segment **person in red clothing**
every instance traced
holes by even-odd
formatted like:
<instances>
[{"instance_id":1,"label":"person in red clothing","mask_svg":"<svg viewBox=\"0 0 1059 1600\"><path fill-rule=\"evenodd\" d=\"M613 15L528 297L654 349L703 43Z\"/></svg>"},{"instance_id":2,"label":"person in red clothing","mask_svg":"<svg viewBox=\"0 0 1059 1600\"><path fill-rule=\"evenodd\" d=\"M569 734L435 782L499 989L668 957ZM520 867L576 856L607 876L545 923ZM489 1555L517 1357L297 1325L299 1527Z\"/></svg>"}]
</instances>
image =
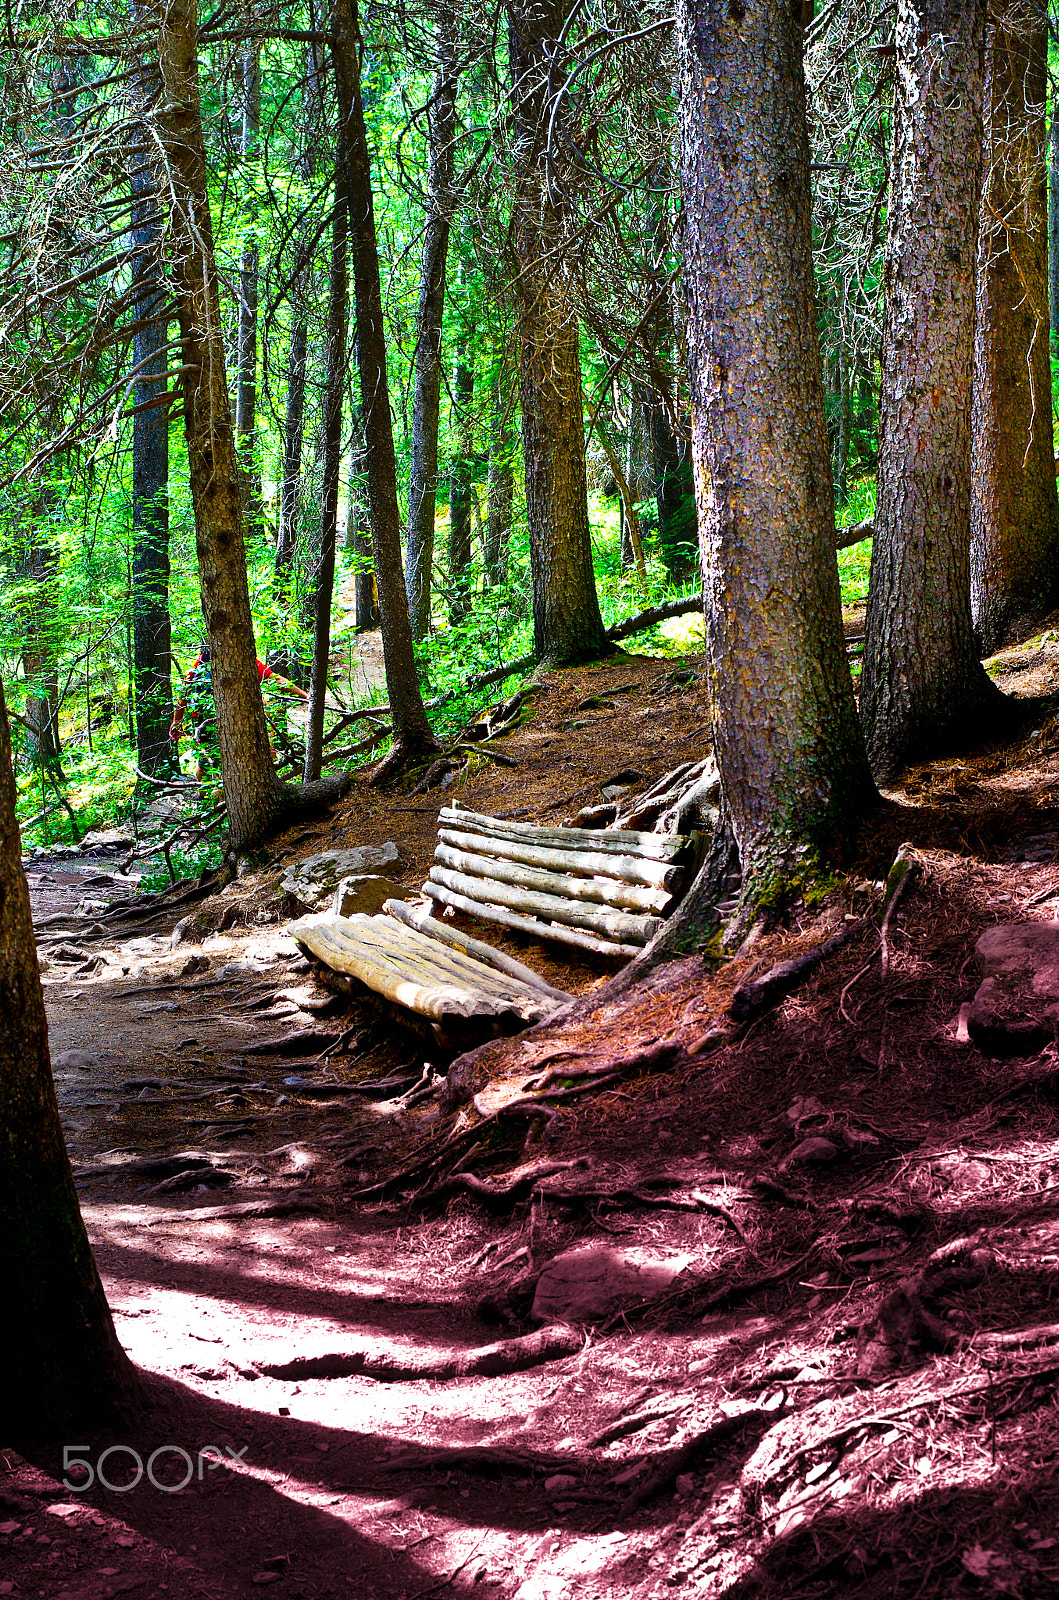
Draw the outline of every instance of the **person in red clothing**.
<instances>
[{"instance_id":1,"label":"person in red clothing","mask_svg":"<svg viewBox=\"0 0 1059 1600\"><path fill-rule=\"evenodd\" d=\"M216 713L212 685L212 666L210 645L206 643L186 675L182 695L176 702L168 737L174 745L178 742L186 714L191 726L193 739L198 747L196 773L198 781L203 782L212 772L219 773L219 751L216 726ZM267 679L281 689L303 701L308 701L308 694L258 659L256 663L260 683Z\"/></svg>"}]
</instances>

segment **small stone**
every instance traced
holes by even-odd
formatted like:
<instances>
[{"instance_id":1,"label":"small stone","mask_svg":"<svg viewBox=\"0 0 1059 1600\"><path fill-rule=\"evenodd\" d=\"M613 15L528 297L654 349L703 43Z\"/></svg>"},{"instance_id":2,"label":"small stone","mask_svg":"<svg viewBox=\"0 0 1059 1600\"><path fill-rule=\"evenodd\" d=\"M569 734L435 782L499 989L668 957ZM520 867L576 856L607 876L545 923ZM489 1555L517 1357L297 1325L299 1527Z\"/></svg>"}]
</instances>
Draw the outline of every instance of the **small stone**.
<instances>
[{"instance_id":1,"label":"small stone","mask_svg":"<svg viewBox=\"0 0 1059 1600\"><path fill-rule=\"evenodd\" d=\"M694 1492L696 1486L694 1477L689 1474L679 1474L675 1481L675 1489L678 1496L684 1498L690 1495Z\"/></svg>"},{"instance_id":2,"label":"small stone","mask_svg":"<svg viewBox=\"0 0 1059 1600\"><path fill-rule=\"evenodd\" d=\"M262 1571L253 1575L251 1581L255 1585L264 1585L273 1583L281 1580L283 1573L276 1571Z\"/></svg>"},{"instance_id":3,"label":"small stone","mask_svg":"<svg viewBox=\"0 0 1059 1600\"><path fill-rule=\"evenodd\" d=\"M574 1475L559 1473L546 1479L544 1485L545 1491L549 1493L571 1489L577 1486L578 1480Z\"/></svg>"},{"instance_id":4,"label":"small stone","mask_svg":"<svg viewBox=\"0 0 1059 1600\"><path fill-rule=\"evenodd\" d=\"M794 1165L813 1163L827 1163L835 1160L838 1155L838 1148L829 1140L822 1137L811 1137L798 1144L781 1165L782 1169Z\"/></svg>"},{"instance_id":5,"label":"small stone","mask_svg":"<svg viewBox=\"0 0 1059 1600\"><path fill-rule=\"evenodd\" d=\"M22 1525L17 1521L6 1521L0 1524L0 1535L12 1536L20 1531Z\"/></svg>"}]
</instances>

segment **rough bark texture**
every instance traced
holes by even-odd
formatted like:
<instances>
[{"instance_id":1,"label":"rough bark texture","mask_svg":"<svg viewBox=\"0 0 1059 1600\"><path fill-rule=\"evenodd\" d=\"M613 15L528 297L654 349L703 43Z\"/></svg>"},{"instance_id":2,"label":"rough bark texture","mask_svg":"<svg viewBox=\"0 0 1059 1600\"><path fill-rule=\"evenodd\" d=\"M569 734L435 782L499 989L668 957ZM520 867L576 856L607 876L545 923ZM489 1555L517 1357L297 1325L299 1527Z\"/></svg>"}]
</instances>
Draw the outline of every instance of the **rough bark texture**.
<instances>
[{"instance_id":1,"label":"rough bark texture","mask_svg":"<svg viewBox=\"0 0 1059 1600\"><path fill-rule=\"evenodd\" d=\"M340 119L346 137L350 240L355 295L357 356L364 435L369 464L368 484L377 597L381 621L385 675L395 743L384 776L417 755L436 748L419 690L402 565L396 469L389 398L385 338L369 152L359 77L360 34L354 0L335 0L332 15L333 50Z\"/></svg>"},{"instance_id":2,"label":"rough bark texture","mask_svg":"<svg viewBox=\"0 0 1059 1600\"><path fill-rule=\"evenodd\" d=\"M453 395L457 441L450 472L448 553L449 575L453 590L449 619L456 623L466 617L469 607L467 585L472 556L471 526L472 520L471 497L474 491L471 483L473 440L472 409L475 377L473 358L474 324L464 328L457 355L453 381Z\"/></svg>"},{"instance_id":3,"label":"rough bark texture","mask_svg":"<svg viewBox=\"0 0 1059 1600\"><path fill-rule=\"evenodd\" d=\"M347 201L343 142L340 136L335 168L335 199L332 229L331 276L327 325L326 374L323 408L323 459L320 554L314 593L315 608L309 713L304 766L305 782L319 778L321 768L325 693L330 656L330 630L336 554L339 483L342 448L342 421L345 384L348 305L347 239Z\"/></svg>"},{"instance_id":4,"label":"rough bark texture","mask_svg":"<svg viewBox=\"0 0 1059 1600\"><path fill-rule=\"evenodd\" d=\"M276 577L285 580L293 561L298 529L307 376L308 342L307 314L304 307L297 298L293 305L284 432L284 462L275 563Z\"/></svg>"},{"instance_id":5,"label":"rough bark texture","mask_svg":"<svg viewBox=\"0 0 1059 1600\"><path fill-rule=\"evenodd\" d=\"M249 231L244 241L240 264L237 344L238 366L236 392L235 431L243 469L248 517L252 529L261 528L262 504L259 466L255 458L258 338L259 250L251 186L249 195L252 218ZM244 165L256 160L258 150L261 92L260 65L260 45L253 43L247 47L242 64L243 90L242 153Z\"/></svg>"},{"instance_id":6,"label":"rough bark texture","mask_svg":"<svg viewBox=\"0 0 1059 1600\"><path fill-rule=\"evenodd\" d=\"M878 481L861 703L868 747L877 776L886 777L942 739L963 738L977 726L995 690L981 667L973 639L970 608L969 535L971 475L971 401L980 171L984 0L898 0L896 31L897 60L885 276L886 294Z\"/></svg>"},{"instance_id":7,"label":"rough bark texture","mask_svg":"<svg viewBox=\"0 0 1059 1600\"><path fill-rule=\"evenodd\" d=\"M168 160L170 208L169 233L182 345L184 411L202 607L213 654L212 676L224 789L233 844L238 847L266 833L285 804L286 794L274 771L256 666L256 652L249 598L239 471L227 384L198 85L196 0L167 0L159 33L159 59L166 93L157 117Z\"/></svg>"},{"instance_id":8,"label":"rough bark texture","mask_svg":"<svg viewBox=\"0 0 1059 1600\"><path fill-rule=\"evenodd\" d=\"M535 652L541 664L555 666L597 658L609 652L594 582L587 502L581 372L576 311L562 272L562 218L554 201L563 183L548 183L545 144L550 107L549 76L552 54L571 7L570 0L542 0L538 5L513 7L509 35L516 151L519 167L514 206L514 243L517 260L525 480L532 583ZM561 129L554 137L562 149Z\"/></svg>"},{"instance_id":9,"label":"rough bark texture","mask_svg":"<svg viewBox=\"0 0 1059 1600\"><path fill-rule=\"evenodd\" d=\"M813 287L808 146L799 9L777 0L751 0L744 10L723 0L683 0L680 12L682 173L690 397L714 738L727 815L751 900L814 866L813 856L840 861L873 790L857 719L842 633L831 478Z\"/></svg>"},{"instance_id":10,"label":"rough bark texture","mask_svg":"<svg viewBox=\"0 0 1059 1600\"><path fill-rule=\"evenodd\" d=\"M164 223L160 209L158 173L141 158L131 174L136 336L133 343L133 364L137 374L133 391L132 588L134 677L138 767L149 774L171 770L173 757L167 730L172 719L168 479L169 406L163 399L166 393L168 318L161 252ZM141 75L141 93L145 112L157 99L159 84L156 70L144 66Z\"/></svg>"},{"instance_id":11,"label":"rough bark texture","mask_svg":"<svg viewBox=\"0 0 1059 1600\"><path fill-rule=\"evenodd\" d=\"M1054 464L1048 300L1046 97L1047 77L1047 16L1043 5L1033 1L1009 7L986 34L984 173L978 257L973 420L971 535L971 607L978 648L987 655L1046 615L1055 606L1059 581L1059 513Z\"/></svg>"},{"instance_id":12,"label":"rough bark texture","mask_svg":"<svg viewBox=\"0 0 1059 1600\"><path fill-rule=\"evenodd\" d=\"M26 882L21 866L9 732L3 693L0 685L0 1220L0 1279L4 1286L4 1313L0 1321L0 1368L4 1377L0 1432L7 1441L61 1434L70 1441L73 1429L131 1417L141 1401L139 1380L119 1344L84 1229L62 1131L50 1066L46 1023Z\"/></svg>"},{"instance_id":13,"label":"rough bark texture","mask_svg":"<svg viewBox=\"0 0 1059 1600\"><path fill-rule=\"evenodd\" d=\"M502 581L506 573L514 494L514 478L513 463L514 441L508 400L498 375L491 396L491 428L487 492L488 500L483 558L485 569L492 582Z\"/></svg>"},{"instance_id":14,"label":"rough bark texture","mask_svg":"<svg viewBox=\"0 0 1059 1600\"><path fill-rule=\"evenodd\" d=\"M1049 136L1048 244L1048 274L1051 341L1054 350L1059 354L1059 122L1053 106Z\"/></svg>"},{"instance_id":15,"label":"rough bark texture","mask_svg":"<svg viewBox=\"0 0 1059 1600\"><path fill-rule=\"evenodd\" d=\"M437 481L440 396L442 371L441 341L446 279L446 264L451 220L457 78L454 47L447 24L438 30L437 43L439 62L427 121L428 141L427 203L421 264L414 371L413 409L406 561L406 580L413 637L421 640L429 630Z\"/></svg>"}]
</instances>

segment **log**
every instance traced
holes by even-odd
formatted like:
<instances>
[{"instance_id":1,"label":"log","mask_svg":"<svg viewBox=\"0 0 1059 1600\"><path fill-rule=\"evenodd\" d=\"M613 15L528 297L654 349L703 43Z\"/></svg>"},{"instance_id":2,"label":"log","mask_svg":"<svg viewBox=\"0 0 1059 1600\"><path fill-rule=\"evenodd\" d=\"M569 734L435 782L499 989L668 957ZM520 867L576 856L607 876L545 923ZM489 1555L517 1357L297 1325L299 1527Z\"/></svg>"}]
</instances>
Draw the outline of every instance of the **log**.
<instances>
[{"instance_id":1,"label":"log","mask_svg":"<svg viewBox=\"0 0 1059 1600\"><path fill-rule=\"evenodd\" d=\"M424 886L424 892L433 899L477 917L543 940L565 943L600 955L632 958L640 953L640 946L621 943L610 943L561 924L544 923L536 918L521 916L497 905L481 903L443 887L429 880Z\"/></svg>"},{"instance_id":2,"label":"log","mask_svg":"<svg viewBox=\"0 0 1059 1600\"><path fill-rule=\"evenodd\" d=\"M618 939L628 943L646 944L662 924L662 918L649 915L639 915L587 905L560 895L546 894L500 882L490 877L477 877L434 864L431 869L429 880L471 898L593 932L608 939Z\"/></svg>"},{"instance_id":3,"label":"log","mask_svg":"<svg viewBox=\"0 0 1059 1600\"><path fill-rule=\"evenodd\" d=\"M475 1349L459 1351L441 1350L430 1352L396 1347L380 1348L375 1344L362 1348L311 1355L295 1354L286 1360L256 1363L255 1370L263 1375L283 1379L334 1378L361 1375L383 1382L432 1380L443 1381L469 1376L501 1376L521 1371L580 1352L585 1341L578 1329L558 1322L523 1336ZM402 1470L399 1463L390 1462L391 1469Z\"/></svg>"},{"instance_id":4,"label":"log","mask_svg":"<svg viewBox=\"0 0 1059 1600\"><path fill-rule=\"evenodd\" d=\"M435 852L435 861L449 868L503 883L583 901L612 906L621 909L668 912L674 897L668 891L599 878L585 878L549 872L536 868L459 850L440 843Z\"/></svg>"},{"instance_id":5,"label":"log","mask_svg":"<svg viewBox=\"0 0 1059 1600\"><path fill-rule=\"evenodd\" d=\"M620 854L640 854L653 860L670 861L679 856L688 845L685 837L667 837L647 832L628 830L607 830L605 835L588 838L578 829L542 826L508 819L497 819L453 806L443 807L439 813L439 825L478 832L495 838L527 841L542 846Z\"/></svg>"},{"instance_id":6,"label":"log","mask_svg":"<svg viewBox=\"0 0 1059 1600\"><path fill-rule=\"evenodd\" d=\"M569 1002L574 996L551 985L529 966L477 939L432 917L428 908L419 909L404 901L391 899L384 902L383 911L407 925L484 963L561 1002Z\"/></svg>"},{"instance_id":7,"label":"log","mask_svg":"<svg viewBox=\"0 0 1059 1600\"><path fill-rule=\"evenodd\" d=\"M314 915L291 924L290 934L336 971L349 974L383 997L436 1023L453 1016L465 1019L514 1016L527 1023L548 1018L558 1007L549 998L488 967L407 927L391 918L359 916L345 919Z\"/></svg>"},{"instance_id":8,"label":"log","mask_svg":"<svg viewBox=\"0 0 1059 1600\"><path fill-rule=\"evenodd\" d=\"M590 877L600 876L627 883L661 888L673 893L678 889L683 875L682 868L626 854L593 850L592 844L602 836L598 834L583 836L585 842L581 850L540 846L525 841L441 827L438 835L439 843L473 853L486 853L498 859L518 862L524 865Z\"/></svg>"}]
</instances>

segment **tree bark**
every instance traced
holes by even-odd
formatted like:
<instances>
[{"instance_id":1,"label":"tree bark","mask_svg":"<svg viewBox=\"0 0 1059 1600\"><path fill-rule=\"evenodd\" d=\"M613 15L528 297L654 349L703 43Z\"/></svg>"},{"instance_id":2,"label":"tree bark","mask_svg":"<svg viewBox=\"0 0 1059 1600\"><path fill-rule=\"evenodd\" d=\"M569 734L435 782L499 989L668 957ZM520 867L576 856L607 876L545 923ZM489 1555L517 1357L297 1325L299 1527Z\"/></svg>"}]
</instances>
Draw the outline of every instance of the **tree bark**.
<instances>
[{"instance_id":1,"label":"tree bark","mask_svg":"<svg viewBox=\"0 0 1059 1600\"><path fill-rule=\"evenodd\" d=\"M449 613L451 622L457 623L465 619L470 609L468 592L469 570L472 559L471 522L473 424L471 412L474 395L474 325L463 326L457 351L453 382L454 423L457 437L450 472L448 549L449 576L453 591Z\"/></svg>"},{"instance_id":2,"label":"tree bark","mask_svg":"<svg viewBox=\"0 0 1059 1600\"><path fill-rule=\"evenodd\" d=\"M389 398L385 337L369 151L361 95L359 69L360 37L355 0L334 0L331 26L340 122L344 132L347 155L350 238L355 297L357 356L365 443L369 462L368 483L376 586L381 622L385 675L394 736L394 748L376 773L376 781L383 780L436 747L423 704L418 681L402 566L396 468Z\"/></svg>"},{"instance_id":3,"label":"tree bark","mask_svg":"<svg viewBox=\"0 0 1059 1600\"><path fill-rule=\"evenodd\" d=\"M143 1400L139 1379L119 1344L82 1221L60 1121L50 1064L46 1023L26 881L22 871L6 706L0 685L0 1218L0 1277L5 1289L5 1310L0 1322L0 1368L4 1375L4 1399L0 1409L0 1431L13 1443L63 1434L69 1440L74 1429L133 1419Z\"/></svg>"},{"instance_id":4,"label":"tree bark","mask_svg":"<svg viewBox=\"0 0 1059 1600\"><path fill-rule=\"evenodd\" d=\"M971 398L982 133L981 111L985 0L898 0L896 31L897 62L885 270L886 295L878 484L860 707L875 775L885 779L922 753L978 730L996 691L980 665L973 637L970 607Z\"/></svg>"},{"instance_id":5,"label":"tree bark","mask_svg":"<svg viewBox=\"0 0 1059 1600\"><path fill-rule=\"evenodd\" d=\"M330 657L330 626L336 554L339 481L342 449L342 424L345 383L348 307L347 241L348 223L344 142L340 132L336 156L334 211L332 227L331 277L327 326L326 373L323 412L323 461L320 557L315 586L315 611L309 712L304 767L306 783L320 777L325 695Z\"/></svg>"},{"instance_id":6,"label":"tree bark","mask_svg":"<svg viewBox=\"0 0 1059 1600\"><path fill-rule=\"evenodd\" d=\"M414 385L406 561L406 578L413 638L423 639L429 631L437 481L440 398L442 371L441 342L446 280L446 265L451 221L457 79L455 50L451 35L451 17L437 31L438 65L427 122L428 140L427 205L423 240L414 363Z\"/></svg>"},{"instance_id":7,"label":"tree bark","mask_svg":"<svg viewBox=\"0 0 1059 1600\"><path fill-rule=\"evenodd\" d=\"M767 901L819 868L847 858L862 809L874 793L858 723L842 634L831 475L813 284L810 189L801 21L812 8L762 0L745 8L720 0L683 0L680 8L682 172L692 438L705 602L706 648L715 751L721 773L724 808L743 870L745 905Z\"/></svg>"},{"instance_id":8,"label":"tree bark","mask_svg":"<svg viewBox=\"0 0 1059 1600\"><path fill-rule=\"evenodd\" d=\"M486 530L483 555L484 566L490 582L502 582L506 574L513 505L514 477L513 465L514 443L509 404L499 372L491 391L491 426L488 473Z\"/></svg>"},{"instance_id":9,"label":"tree bark","mask_svg":"<svg viewBox=\"0 0 1059 1600\"><path fill-rule=\"evenodd\" d=\"M256 448L256 402L257 396L259 247L257 238L256 205L252 202L250 228L243 243L239 274L235 432L244 475L247 515L251 532L260 531L263 517L260 472ZM257 159L260 122L260 44L253 42L247 46L242 62L243 93L242 158L244 168Z\"/></svg>"},{"instance_id":10,"label":"tree bark","mask_svg":"<svg viewBox=\"0 0 1059 1600\"><path fill-rule=\"evenodd\" d=\"M166 393L168 322L167 293L162 260L164 221L159 204L159 181L156 169L139 155L131 173L136 333L133 342L133 361L137 376L133 391L132 582L134 673L136 712L137 766L147 774L172 771L174 751L167 734L172 719L169 524L168 516L169 438L169 407L163 404L148 405ZM145 114L156 104L160 83L156 68L140 63L140 94Z\"/></svg>"},{"instance_id":11,"label":"tree bark","mask_svg":"<svg viewBox=\"0 0 1059 1600\"><path fill-rule=\"evenodd\" d=\"M978 253L973 420L971 530L971 610L979 650L988 655L1049 613L1059 593L1059 513L1054 464L1048 300L1046 106L1047 72L1047 12L1037 0L1023 0L1017 9L1011 4L987 31L985 77L984 177Z\"/></svg>"},{"instance_id":12,"label":"tree bark","mask_svg":"<svg viewBox=\"0 0 1059 1600\"><path fill-rule=\"evenodd\" d=\"M184 414L202 607L212 650L212 672L223 782L233 846L238 848L268 833L289 798L274 771L256 665L256 651L249 597L238 463L227 382L198 83L196 0L168 0L160 15L159 56L165 92L157 117L168 161L169 233L182 346Z\"/></svg>"},{"instance_id":13,"label":"tree bark","mask_svg":"<svg viewBox=\"0 0 1059 1600\"><path fill-rule=\"evenodd\" d=\"M1048 273L1051 343L1054 352L1059 356L1059 121L1053 104L1049 135L1048 231Z\"/></svg>"},{"instance_id":14,"label":"tree bark","mask_svg":"<svg viewBox=\"0 0 1059 1600\"><path fill-rule=\"evenodd\" d=\"M549 88L552 54L570 11L570 0L544 0L533 7L511 6L509 35L515 139L520 158L513 207L513 234L518 273L520 354L526 501L530 549L535 651L542 665L559 666L599 658L609 652L595 588L588 511L578 325L573 296L563 279L563 220L557 199L564 177L548 172L546 142L551 103Z\"/></svg>"},{"instance_id":15,"label":"tree bark","mask_svg":"<svg viewBox=\"0 0 1059 1600\"><path fill-rule=\"evenodd\" d=\"M285 585L293 562L298 532L307 376L308 344L308 327L306 309L297 295L292 305L292 318L284 431L284 458L275 564L276 577Z\"/></svg>"}]
</instances>

